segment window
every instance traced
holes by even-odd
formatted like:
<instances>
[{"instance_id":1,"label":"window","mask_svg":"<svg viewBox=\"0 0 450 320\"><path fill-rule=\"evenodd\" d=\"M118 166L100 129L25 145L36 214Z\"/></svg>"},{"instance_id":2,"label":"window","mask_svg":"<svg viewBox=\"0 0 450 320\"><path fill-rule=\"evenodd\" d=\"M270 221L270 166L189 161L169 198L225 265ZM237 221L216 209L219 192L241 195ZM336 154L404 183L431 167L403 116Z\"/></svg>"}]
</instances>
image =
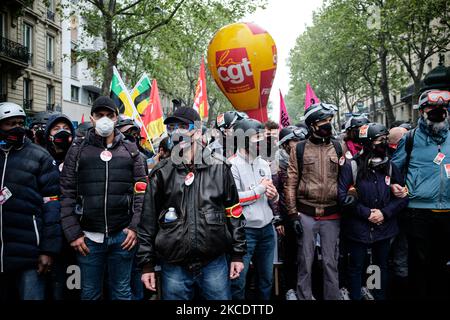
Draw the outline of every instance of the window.
<instances>
[{"instance_id":1,"label":"window","mask_svg":"<svg viewBox=\"0 0 450 320\"><path fill-rule=\"evenodd\" d=\"M0 67L0 102L4 102L7 101L7 90L6 92L7 86L7 75L5 71Z\"/></svg>"},{"instance_id":2,"label":"window","mask_svg":"<svg viewBox=\"0 0 450 320\"><path fill-rule=\"evenodd\" d=\"M6 37L6 15L4 13L0 12L0 37Z\"/></svg>"},{"instance_id":3,"label":"window","mask_svg":"<svg viewBox=\"0 0 450 320\"><path fill-rule=\"evenodd\" d=\"M88 105L92 106L94 101L98 98L99 94L89 91L88 92Z\"/></svg>"},{"instance_id":4,"label":"window","mask_svg":"<svg viewBox=\"0 0 450 320\"><path fill-rule=\"evenodd\" d=\"M47 18L48 20L55 21L55 1L53 0L48 0L47 14Z\"/></svg>"},{"instance_id":5,"label":"window","mask_svg":"<svg viewBox=\"0 0 450 320\"><path fill-rule=\"evenodd\" d=\"M71 77L75 79L77 79L78 75L78 71L77 58L76 51L72 49L71 52Z\"/></svg>"},{"instance_id":6,"label":"window","mask_svg":"<svg viewBox=\"0 0 450 320\"><path fill-rule=\"evenodd\" d=\"M73 86L72 84L71 89L71 101L75 102L79 102L79 87Z\"/></svg>"},{"instance_id":7,"label":"window","mask_svg":"<svg viewBox=\"0 0 450 320\"><path fill-rule=\"evenodd\" d=\"M394 93L393 98L394 104L397 103L397 95L395 94Z\"/></svg>"},{"instance_id":8,"label":"window","mask_svg":"<svg viewBox=\"0 0 450 320\"><path fill-rule=\"evenodd\" d=\"M71 16L70 19L70 25L71 37L71 41L76 44L78 39L78 20L76 16Z\"/></svg>"},{"instance_id":9,"label":"window","mask_svg":"<svg viewBox=\"0 0 450 320\"><path fill-rule=\"evenodd\" d=\"M47 35L46 45L46 49L47 67L47 71L50 72L54 72L54 37L49 35Z\"/></svg>"},{"instance_id":10,"label":"window","mask_svg":"<svg viewBox=\"0 0 450 320\"><path fill-rule=\"evenodd\" d=\"M54 111L54 100L55 102L54 93L54 87L51 85L47 85L47 111Z\"/></svg>"},{"instance_id":11,"label":"window","mask_svg":"<svg viewBox=\"0 0 450 320\"><path fill-rule=\"evenodd\" d=\"M29 56L30 61L29 59L30 64L32 62L33 46L33 28L31 25L24 23L23 30L23 44L28 50Z\"/></svg>"},{"instance_id":12,"label":"window","mask_svg":"<svg viewBox=\"0 0 450 320\"><path fill-rule=\"evenodd\" d=\"M24 109L29 110L33 109L32 108L32 82L30 79L26 78L25 78L23 80L23 105Z\"/></svg>"},{"instance_id":13,"label":"window","mask_svg":"<svg viewBox=\"0 0 450 320\"><path fill-rule=\"evenodd\" d=\"M432 65L432 61L430 61L430 63L429 61L427 65L428 67L428 72L431 71L433 66Z\"/></svg>"}]
</instances>

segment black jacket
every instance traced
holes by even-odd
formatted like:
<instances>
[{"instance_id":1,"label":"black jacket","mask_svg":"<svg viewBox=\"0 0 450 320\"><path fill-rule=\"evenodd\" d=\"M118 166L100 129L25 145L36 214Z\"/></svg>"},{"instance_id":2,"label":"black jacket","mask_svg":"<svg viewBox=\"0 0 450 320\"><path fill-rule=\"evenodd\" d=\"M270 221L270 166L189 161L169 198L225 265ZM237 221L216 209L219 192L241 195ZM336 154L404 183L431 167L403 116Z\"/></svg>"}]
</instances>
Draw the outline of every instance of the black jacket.
<instances>
[{"instance_id":1,"label":"black jacket","mask_svg":"<svg viewBox=\"0 0 450 320\"><path fill-rule=\"evenodd\" d=\"M390 185L396 183L403 185L403 178L396 166L392 162L392 177L387 177L384 173L370 169L369 174L367 179L358 179L356 182L356 187L358 198L357 202L351 207L342 210L344 214L343 216L341 233L346 237L354 241L370 244L377 241L391 238L398 233L397 214L408 205L408 198L396 198L391 191ZM353 176L350 161L347 161L341 168L338 189L338 194L341 205L344 201L350 186L353 185ZM379 209L382 213L384 217L384 222L380 225L376 225L368 220L371 212L370 209ZM356 158L358 165L360 158Z\"/></svg>"},{"instance_id":2,"label":"black jacket","mask_svg":"<svg viewBox=\"0 0 450 320\"><path fill-rule=\"evenodd\" d=\"M71 146L66 157L61 175L62 207L62 225L67 239L70 243L83 235L83 231L99 232L111 234L120 231L127 227L133 230L137 229L140 218L146 185L146 178L143 160L138 151L136 145L124 140L122 135L117 129L112 146L108 149L104 146L102 138L92 129L88 133L85 140L78 141ZM103 161L99 156L107 149L112 155L111 161ZM77 211L74 209L78 203Z\"/></svg>"},{"instance_id":3,"label":"black jacket","mask_svg":"<svg viewBox=\"0 0 450 320\"><path fill-rule=\"evenodd\" d=\"M0 207L0 266L1 272L6 272L37 268L39 254L53 255L58 254L62 245L62 235L60 223L60 205L58 198L60 193L59 184L59 172L55 162L46 150L26 139L24 146L18 150L13 148L9 151L0 149L0 164L2 172L1 187L7 187L13 195Z\"/></svg>"},{"instance_id":4,"label":"black jacket","mask_svg":"<svg viewBox=\"0 0 450 320\"><path fill-rule=\"evenodd\" d=\"M150 175L150 181L145 198L142 219L138 229L139 246L138 255L139 265L147 272L152 271L158 257L166 262L185 266L198 263L205 265L210 261L225 253L230 253L233 261L241 261L246 251L245 233L244 229L245 221L239 202L239 198L230 167L221 160L216 159L210 164L197 164L194 169L195 179L189 187L185 183L185 178L189 171L183 164L175 165L170 158L162 161L153 169ZM174 207L178 217L176 221L165 223L164 218L165 214L169 207Z\"/></svg>"}]
</instances>

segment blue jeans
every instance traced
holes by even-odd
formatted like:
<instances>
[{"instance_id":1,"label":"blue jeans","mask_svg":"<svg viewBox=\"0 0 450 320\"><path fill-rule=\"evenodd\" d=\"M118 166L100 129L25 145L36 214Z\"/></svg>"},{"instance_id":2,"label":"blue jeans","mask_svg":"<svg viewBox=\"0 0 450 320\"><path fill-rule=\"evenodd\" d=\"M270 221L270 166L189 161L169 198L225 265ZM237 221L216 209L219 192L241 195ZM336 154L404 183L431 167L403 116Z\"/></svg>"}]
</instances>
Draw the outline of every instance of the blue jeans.
<instances>
[{"instance_id":1,"label":"blue jeans","mask_svg":"<svg viewBox=\"0 0 450 320\"><path fill-rule=\"evenodd\" d=\"M103 243L96 243L85 237L86 244L90 251L87 256L78 255L78 261L81 272L81 300L96 300L100 299L102 294L104 273L106 265L108 270L108 283L109 297L113 300L131 300L131 292L130 283L133 260L135 253L135 248L129 251L121 249L121 244L126 238L126 234L122 231L106 238Z\"/></svg>"},{"instance_id":2,"label":"blue jeans","mask_svg":"<svg viewBox=\"0 0 450 320\"><path fill-rule=\"evenodd\" d=\"M198 268L199 270L189 271L184 267L162 262L162 269L161 278L162 284L162 300L192 300L194 296L194 285L197 285L203 298L207 300L230 300L231 296L230 291L229 268L225 254L213 260L205 266Z\"/></svg>"},{"instance_id":3,"label":"blue jeans","mask_svg":"<svg viewBox=\"0 0 450 320\"><path fill-rule=\"evenodd\" d=\"M385 300L386 296L386 289L388 281L388 262L390 247L390 239L386 239L384 240L378 241L372 244L366 244L350 240L347 240L349 254L350 260L349 258L348 275L350 296L351 300L361 300L362 275L363 275L367 251L370 246L372 249L372 264L378 266L381 272L380 279L381 288L372 290L373 295L376 300Z\"/></svg>"},{"instance_id":4,"label":"blue jeans","mask_svg":"<svg viewBox=\"0 0 450 320\"><path fill-rule=\"evenodd\" d=\"M273 267L275 244L275 236L273 224L269 224L262 228L246 228L245 231L247 243L247 253L243 258L244 266L244 270L240 273L240 277L231 281L232 300L244 300L245 298L246 277L249 269L250 261L253 261L258 277L258 297L262 300L270 300L271 296L273 279Z\"/></svg>"},{"instance_id":5,"label":"blue jeans","mask_svg":"<svg viewBox=\"0 0 450 320\"><path fill-rule=\"evenodd\" d=\"M0 275L0 301L11 301L16 299L25 300L45 300L45 277L38 274L36 269L25 270L25 271L1 274Z\"/></svg>"}]
</instances>

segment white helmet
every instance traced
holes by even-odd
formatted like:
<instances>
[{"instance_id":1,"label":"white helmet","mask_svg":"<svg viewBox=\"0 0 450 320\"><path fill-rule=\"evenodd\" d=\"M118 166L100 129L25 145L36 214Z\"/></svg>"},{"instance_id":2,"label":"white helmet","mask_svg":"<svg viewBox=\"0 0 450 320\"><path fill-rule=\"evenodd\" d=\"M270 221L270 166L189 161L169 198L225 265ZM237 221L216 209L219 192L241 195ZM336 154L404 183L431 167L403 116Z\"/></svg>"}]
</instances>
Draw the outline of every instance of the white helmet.
<instances>
[{"instance_id":1,"label":"white helmet","mask_svg":"<svg viewBox=\"0 0 450 320\"><path fill-rule=\"evenodd\" d=\"M20 116L25 118L27 116L26 115L22 107L17 104L10 102L2 102L4 103L0 103L0 121L8 118Z\"/></svg>"}]
</instances>

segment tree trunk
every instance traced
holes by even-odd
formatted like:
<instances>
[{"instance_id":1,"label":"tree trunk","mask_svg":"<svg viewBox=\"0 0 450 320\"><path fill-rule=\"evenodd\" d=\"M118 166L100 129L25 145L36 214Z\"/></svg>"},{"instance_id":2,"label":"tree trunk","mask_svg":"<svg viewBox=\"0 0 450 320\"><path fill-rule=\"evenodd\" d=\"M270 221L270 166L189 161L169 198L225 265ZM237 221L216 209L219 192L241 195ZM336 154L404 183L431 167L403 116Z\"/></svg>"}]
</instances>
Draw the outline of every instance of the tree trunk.
<instances>
[{"instance_id":1,"label":"tree trunk","mask_svg":"<svg viewBox=\"0 0 450 320\"><path fill-rule=\"evenodd\" d=\"M381 76L379 84L380 90L382 94L385 108L386 116L386 126L389 127L391 123L395 121L395 119L389 93L388 73L387 68L388 68L387 61L387 56L388 52L384 46L382 46L379 51L380 66L381 72Z\"/></svg>"},{"instance_id":2,"label":"tree trunk","mask_svg":"<svg viewBox=\"0 0 450 320\"><path fill-rule=\"evenodd\" d=\"M106 68L105 68L103 73L102 94L109 97L110 91L110 86L113 74L113 67L117 65L117 59L119 51L114 40L113 29L113 22L111 16L104 16L105 20L105 24L104 41L106 46L107 58L108 59Z\"/></svg>"}]
</instances>

